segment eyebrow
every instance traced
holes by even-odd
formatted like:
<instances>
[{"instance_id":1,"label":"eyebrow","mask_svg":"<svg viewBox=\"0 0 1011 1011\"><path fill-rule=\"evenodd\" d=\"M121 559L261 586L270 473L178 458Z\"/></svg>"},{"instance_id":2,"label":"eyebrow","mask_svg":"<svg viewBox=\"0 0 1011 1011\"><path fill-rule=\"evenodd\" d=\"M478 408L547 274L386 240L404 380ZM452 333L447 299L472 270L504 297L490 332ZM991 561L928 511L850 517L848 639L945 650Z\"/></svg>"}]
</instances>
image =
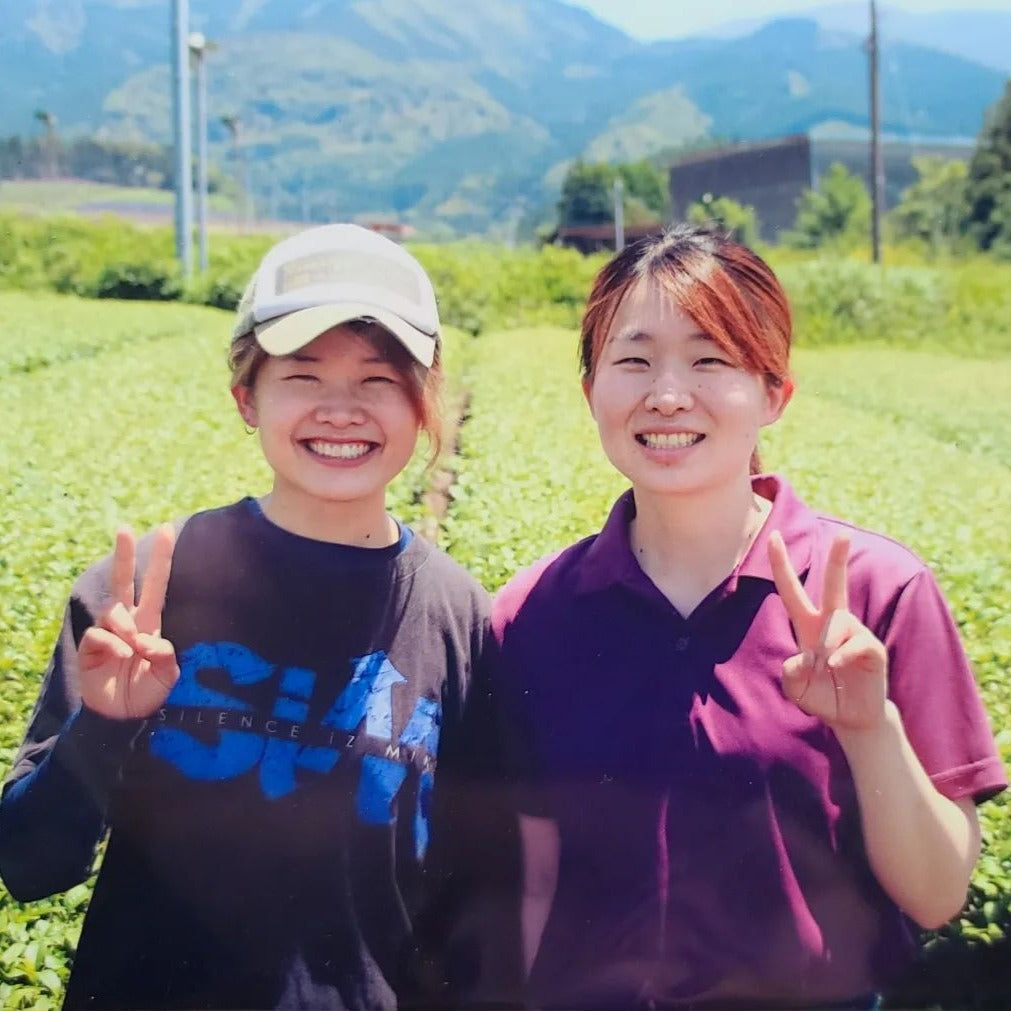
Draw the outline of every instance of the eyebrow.
<instances>
[{"instance_id":1,"label":"eyebrow","mask_svg":"<svg viewBox=\"0 0 1011 1011\"><path fill-rule=\"evenodd\" d=\"M620 330L609 339L611 343L626 341L634 343L654 341L653 335L634 326L628 326ZM699 330L689 335L688 340L711 343L715 343L714 337L704 332Z\"/></svg>"}]
</instances>

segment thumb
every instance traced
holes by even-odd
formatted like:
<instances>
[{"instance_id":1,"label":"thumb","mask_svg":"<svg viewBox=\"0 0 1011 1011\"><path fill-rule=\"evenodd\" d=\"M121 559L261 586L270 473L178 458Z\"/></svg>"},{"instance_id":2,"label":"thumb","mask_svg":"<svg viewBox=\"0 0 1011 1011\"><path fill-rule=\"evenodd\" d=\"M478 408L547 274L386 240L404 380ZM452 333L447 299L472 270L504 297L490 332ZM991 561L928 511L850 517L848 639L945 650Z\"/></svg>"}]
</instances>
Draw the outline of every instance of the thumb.
<instances>
[{"instance_id":1,"label":"thumb","mask_svg":"<svg viewBox=\"0 0 1011 1011\"><path fill-rule=\"evenodd\" d=\"M809 688L814 674L814 656L812 651L806 650L789 658L784 662L782 670L782 686L785 696L796 704L800 704Z\"/></svg>"}]
</instances>

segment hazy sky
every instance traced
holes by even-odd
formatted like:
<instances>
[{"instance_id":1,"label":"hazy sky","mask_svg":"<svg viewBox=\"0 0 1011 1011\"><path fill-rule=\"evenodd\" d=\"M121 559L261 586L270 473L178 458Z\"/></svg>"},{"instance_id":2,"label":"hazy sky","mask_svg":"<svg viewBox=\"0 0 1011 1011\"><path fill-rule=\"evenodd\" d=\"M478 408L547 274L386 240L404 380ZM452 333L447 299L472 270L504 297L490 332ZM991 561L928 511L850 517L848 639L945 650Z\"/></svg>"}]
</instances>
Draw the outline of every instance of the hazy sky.
<instances>
[{"instance_id":1,"label":"hazy sky","mask_svg":"<svg viewBox=\"0 0 1011 1011\"><path fill-rule=\"evenodd\" d=\"M693 0L567 0L571 4L589 9L601 19L617 26L634 37L645 40L679 37L704 31L730 21L755 18L767 18L778 14L808 11L817 6L837 6L839 2L818 4L817 0L706 0L698 3ZM887 5L912 12L967 9L1011 11L1011 0L899 0Z\"/></svg>"}]
</instances>

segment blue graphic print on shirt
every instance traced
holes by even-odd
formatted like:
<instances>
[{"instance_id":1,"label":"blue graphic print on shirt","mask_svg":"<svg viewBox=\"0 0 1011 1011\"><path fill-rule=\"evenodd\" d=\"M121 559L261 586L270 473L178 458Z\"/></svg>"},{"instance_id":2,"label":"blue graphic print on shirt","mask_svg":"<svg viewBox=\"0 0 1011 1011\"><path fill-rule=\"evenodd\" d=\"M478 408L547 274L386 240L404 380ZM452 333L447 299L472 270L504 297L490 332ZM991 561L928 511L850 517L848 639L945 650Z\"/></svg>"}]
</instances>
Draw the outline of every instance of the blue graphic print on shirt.
<instances>
[{"instance_id":1,"label":"blue graphic print on shirt","mask_svg":"<svg viewBox=\"0 0 1011 1011\"><path fill-rule=\"evenodd\" d=\"M438 747L442 711L437 701L420 697L399 738L393 746L393 691L407 680L381 650L352 659L352 677L315 729L305 726L318 675L310 669L295 667L279 668L238 643L197 643L180 656L180 677L159 715L162 722L151 735L150 752L180 770L187 778L203 781L227 781L257 769L262 792L269 800L284 797L298 788L297 769L324 775L332 771L359 730L374 742L388 742L382 751L363 755L356 798L357 814L368 824L392 824L392 802L407 776L408 765L421 752L423 759L414 832L420 854L428 841L427 810L433 779L432 770ZM200 673L212 669L225 672L237 689L278 677L278 692L269 719L255 719L252 705L232 695L208 688L199 681ZM182 726L173 726L171 711L200 710L194 722L203 726L205 732L199 737ZM310 743L300 740L305 729L326 743ZM333 745L334 731L344 733L339 747ZM282 724L287 728L284 737L277 733ZM209 722L202 717L211 710Z\"/></svg>"}]
</instances>

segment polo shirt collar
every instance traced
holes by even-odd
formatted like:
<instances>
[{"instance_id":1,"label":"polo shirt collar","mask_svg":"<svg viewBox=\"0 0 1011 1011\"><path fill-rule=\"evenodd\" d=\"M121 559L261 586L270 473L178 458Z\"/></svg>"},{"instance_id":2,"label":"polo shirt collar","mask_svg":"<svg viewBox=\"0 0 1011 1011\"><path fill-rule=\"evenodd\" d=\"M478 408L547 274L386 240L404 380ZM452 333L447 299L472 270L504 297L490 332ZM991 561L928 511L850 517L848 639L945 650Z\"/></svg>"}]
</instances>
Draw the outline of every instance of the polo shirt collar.
<instances>
[{"instance_id":1,"label":"polo shirt collar","mask_svg":"<svg viewBox=\"0 0 1011 1011\"><path fill-rule=\"evenodd\" d=\"M787 480L777 474L763 474L752 477L752 490L773 502L771 512L742 560L730 576L725 590L732 593L741 577L751 577L771 582L773 578L767 552L769 537L775 529L781 533L792 565L802 580L810 566L818 519L796 494ZM601 530L586 551L574 587L576 594L589 594L620 586L640 591L653 586L635 559L629 540L629 524L636 514L634 495L631 488L618 498Z\"/></svg>"}]
</instances>

